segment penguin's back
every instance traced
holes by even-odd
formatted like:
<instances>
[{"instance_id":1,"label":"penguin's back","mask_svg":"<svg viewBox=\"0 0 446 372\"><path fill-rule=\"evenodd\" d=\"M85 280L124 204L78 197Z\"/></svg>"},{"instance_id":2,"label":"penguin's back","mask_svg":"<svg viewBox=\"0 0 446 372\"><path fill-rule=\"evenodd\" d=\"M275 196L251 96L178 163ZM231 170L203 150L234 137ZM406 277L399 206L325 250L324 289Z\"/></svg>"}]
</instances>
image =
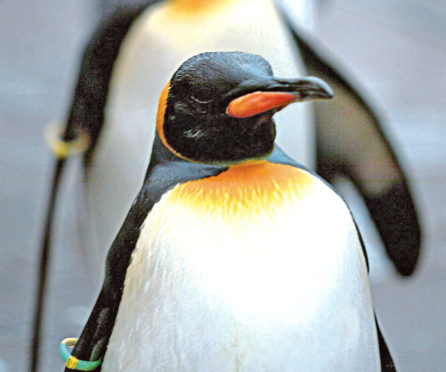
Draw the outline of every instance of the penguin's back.
<instances>
[{"instance_id":1,"label":"penguin's back","mask_svg":"<svg viewBox=\"0 0 446 372\"><path fill-rule=\"evenodd\" d=\"M202 371L276 371L309 370L313 371L346 370L377 371L379 366L376 332L366 267L355 227L347 208L341 199L322 182L306 171L289 166L263 162L234 166L219 175L178 185L163 195L146 218L126 276L122 300L104 361L103 371L187 370Z\"/></svg>"}]
</instances>

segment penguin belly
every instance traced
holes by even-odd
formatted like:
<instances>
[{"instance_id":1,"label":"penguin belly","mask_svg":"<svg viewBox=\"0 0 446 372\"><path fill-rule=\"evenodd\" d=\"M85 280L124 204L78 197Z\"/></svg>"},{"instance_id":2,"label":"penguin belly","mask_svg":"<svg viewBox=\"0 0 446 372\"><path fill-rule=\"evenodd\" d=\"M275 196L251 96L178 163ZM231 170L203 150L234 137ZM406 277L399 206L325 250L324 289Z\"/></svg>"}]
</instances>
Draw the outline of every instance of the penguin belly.
<instances>
[{"instance_id":1,"label":"penguin belly","mask_svg":"<svg viewBox=\"0 0 446 372\"><path fill-rule=\"evenodd\" d=\"M163 196L146 218L126 276L120 307L104 359L102 371L379 371L380 365L376 331L366 268L357 234L349 212L339 197L307 172L288 166L266 163L262 165L232 168L218 176L178 185ZM266 177L274 171L278 177Z\"/></svg>"},{"instance_id":2,"label":"penguin belly","mask_svg":"<svg viewBox=\"0 0 446 372\"><path fill-rule=\"evenodd\" d=\"M166 2L149 8L135 21L122 46L113 72L105 115L105 125L94 154L86 182L86 195L90 220L89 229L94 229L90 241L95 242L98 262L103 262L107 249L111 244L130 206L142 183L148 163L155 132L154 126L159 95L175 69L186 59L198 53L208 51L241 51L260 54L270 62L276 76L304 76L304 68L297 49L271 0L229 0L206 11L181 11L172 6L172 2ZM275 120L279 128L277 142L290 156L311 168L315 162L314 139L311 107L305 104L291 106L276 115Z\"/></svg>"}]
</instances>

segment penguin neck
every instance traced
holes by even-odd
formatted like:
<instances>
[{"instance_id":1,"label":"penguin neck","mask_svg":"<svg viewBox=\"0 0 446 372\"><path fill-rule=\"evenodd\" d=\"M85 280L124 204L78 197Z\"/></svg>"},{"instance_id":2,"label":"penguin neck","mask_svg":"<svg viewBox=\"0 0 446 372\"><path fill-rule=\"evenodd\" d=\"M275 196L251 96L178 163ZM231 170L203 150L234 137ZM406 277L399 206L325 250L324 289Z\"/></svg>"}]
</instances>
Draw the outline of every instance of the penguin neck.
<instances>
[{"instance_id":1,"label":"penguin neck","mask_svg":"<svg viewBox=\"0 0 446 372\"><path fill-rule=\"evenodd\" d=\"M251 159L236 163L233 164L229 166L229 169L232 170L238 171L242 171L251 167L261 166L266 164L268 159L264 158L260 158L258 159Z\"/></svg>"}]
</instances>

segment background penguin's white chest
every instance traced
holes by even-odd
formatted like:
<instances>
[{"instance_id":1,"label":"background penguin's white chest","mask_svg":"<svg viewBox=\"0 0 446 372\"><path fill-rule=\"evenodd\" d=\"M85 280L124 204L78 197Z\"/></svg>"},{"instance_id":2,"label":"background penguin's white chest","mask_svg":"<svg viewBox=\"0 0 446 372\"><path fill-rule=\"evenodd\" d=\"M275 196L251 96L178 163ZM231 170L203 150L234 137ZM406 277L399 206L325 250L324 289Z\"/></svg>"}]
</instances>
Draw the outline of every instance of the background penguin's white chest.
<instances>
[{"instance_id":1,"label":"background penguin's white chest","mask_svg":"<svg viewBox=\"0 0 446 372\"><path fill-rule=\"evenodd\" d=\"M340 200L331 193L311 193L302 199L289 193L287 203L283 203L281 189L275 190L278 203L270 195L263 213L248 206L227 206L222 192L221 204L201 210L190 200L183 204L184 196L178 186L163 197L146 219L126 277L124 293L104 363L104 371L182 370L187 371L317 371L338 370L378 371L379 359L371 299L364 262L356 233L347 210Z\"/></svg>"}]
</instances>

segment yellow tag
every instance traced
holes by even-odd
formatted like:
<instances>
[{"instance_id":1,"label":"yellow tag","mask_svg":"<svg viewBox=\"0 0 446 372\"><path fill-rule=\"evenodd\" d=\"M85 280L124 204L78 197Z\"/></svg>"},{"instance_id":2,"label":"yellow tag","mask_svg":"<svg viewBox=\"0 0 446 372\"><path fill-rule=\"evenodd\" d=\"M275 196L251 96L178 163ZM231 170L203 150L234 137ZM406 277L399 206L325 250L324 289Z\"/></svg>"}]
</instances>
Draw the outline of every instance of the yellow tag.
<instances>
[{"instance_id":1,"label":"yellow tag","mask_svg":"<svg viewBox=\"0 0 446 372\"><path fill-rule=\"evenodd\" d=\"M61 133L63 130L62 126L55 122L50 124L45 131L45 138L50 148L54 154L58 159L62 159L74 155L81 154L88 150L90 143L90 138L86 132L79 132L76 138L72 140L68 141L63 141L60 137Z\"/></svg>"},{"instance_id":2,"label":"yellow tag","mask_svg":"<svg viewBox=\"0 0 446 372\"><path fill-rule=\"evenodd\" d=\"M70 368L71 369L75 369L78 363L78 359L76 357L72 356L71 356L67 359L66 363L66 367Z\"/></svg>"}]
</instances>

